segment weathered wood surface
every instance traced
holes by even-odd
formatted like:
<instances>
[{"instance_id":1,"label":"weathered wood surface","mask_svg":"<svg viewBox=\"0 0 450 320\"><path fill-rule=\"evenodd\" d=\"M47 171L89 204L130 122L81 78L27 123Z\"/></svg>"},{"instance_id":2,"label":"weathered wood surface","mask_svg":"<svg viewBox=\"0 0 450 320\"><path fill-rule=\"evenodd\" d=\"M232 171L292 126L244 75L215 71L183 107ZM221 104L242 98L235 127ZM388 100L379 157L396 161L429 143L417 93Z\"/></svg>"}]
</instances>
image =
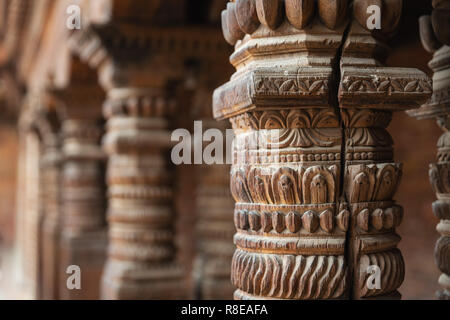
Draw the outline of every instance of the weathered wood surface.
<instances>
[{"instance_id":1,"label":"weathered wood surface","mask_svg":"<svg viewBox=\"0 0 450 320\"><path fill-rule=\"evenodd\" d=\"M222 25L225 39L236 48L230 59L236 70L230 81L214 91L214 116L218 119L229 118L237 136L231 173L231 190L235 200L235 251L232 267L232 280L236 288L235 299L333 299L400 298L397 289L404 279L404 262L397 245L400 239L395 230L403 216L402 208L394 202L394 195L400 182L402 166L393 159L393 141L387 130L393 112L417 108L431 96L431 80L420 70L384 67L383 62L387 49L382 40L394 31L401 14L402 0L382 1L383 28L374 32L366 31L367 5L380 1L354 1L352 13L349 1L318 1L316 7L308 1L288 1L285 5L279 1L263 0L230 2L222 14ZM369 289L366 284L369 274L367 268L374 265L381 269L381 289Z\"/></svg>"}]
</instances>

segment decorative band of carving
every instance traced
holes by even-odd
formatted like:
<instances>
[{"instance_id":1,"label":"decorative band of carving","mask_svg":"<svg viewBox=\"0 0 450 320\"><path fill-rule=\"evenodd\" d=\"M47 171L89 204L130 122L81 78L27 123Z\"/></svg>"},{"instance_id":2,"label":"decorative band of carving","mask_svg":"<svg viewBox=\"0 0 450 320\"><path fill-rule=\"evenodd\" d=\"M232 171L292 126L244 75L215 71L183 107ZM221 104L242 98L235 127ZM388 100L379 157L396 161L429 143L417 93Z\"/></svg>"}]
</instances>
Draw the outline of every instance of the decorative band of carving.
<instances>
[{"instance_id":1,"label":"decorative band of carving","mask_svg":"<svg viewBox=\"0 0 450 320\"><path fill-rule=\"evenodd\" d=\"M404 263L400 250L396 249L378 253L363 255L360 260L359 295L361 297L369 297L387 294L396 291L396 289L400 287L404 279L404 274L405 270ZM381 271L381 278L380 289L370 289L367 285L367 281L370 275L367 271L367 267L375 265L379 267Z\"/></svg>"},{"instance_id":2,"label":"decorative band of carving","mask_svg":"<svg viewBox=\"0 0 450 320\"><path fill-rule=\"evenodd\" d=\"M386 207L381 206L374 209L370 207L377 206L377 203L372 203L371 205L361 209L356 209L356 208L352 210L353 214L356 218L356 225L361 231L366 232L378 232L384 230L391 230L396 227L400 225L403 218L403 209L401 206L397 205Z\"/></svg>"},{"instance_id":3,"label":"decorative band of carving","mask_svg":"<svg viewBox=\"0 0 450 320\"><path fill-rule=\"evenodd\" d=\"M138 202L140 200L132 199L110 199L110 205L108 211L108 221L120 223L120 222L127 223L131 223L136 222L140 224L151 224L155 223L159 225L162 224L170 224L173 218L173 211L171 207L167 205L160 205L152 204L147 201Z\"/></svg>"},{"instance_id":4,"label":"decorative band of carving","mask_svg":"<svg viewBox=\"0 0 450 320\"><path fill-rule=\"evenodd\" d=\"M267 211L259 212L254 210L250 211L246 210L235 210L234 215L235 226L239 230L262 234L263 233L272 233L275 235L280 234L287 235L298 234L305 231L310 234L315 233L319 231L331 234L337 226L341 231L345 232L348 227L349 212L344 210L337 215L334 212L334 206L329 206L331 207L321 211L308 210L302 213L295 211L290 211L286 213L278 211Z\"/></svg>"},{"instance_id":5,"label":"decorative band of carving","mask_svg":"<svg viewBox=\"0 0 450 320\"><path fill-rule=\"evenodd\" d=\"M322 148L318 148L316 149L292 148L281 150L277 150L273 151L269 150L259 151L238 151L234 153L234 163L239 164L244 160L245 164L252 165L258 165L256 164L266 165L276 163L285 163L289 165L290 163L294 164L300 162L335 162L340 160L341 156L340 151L340 147ZM378 159L384 159L388 157L378 153L372 153L372 157Z\"/></svg>"},{"instance_id":6,"label":"decorative band of carving","mask_svg":"<svg viewBox=\"0 0 450 320\"><path fill-rule=\"evenodd\" d=\"M150 245L141 241L139 242L111 241L108 250L109 257L121 260L134 261L140 261L153 262L166 261L174 257L174 249L170 243L154 244Z\"/></svg>"},{"instance_id":7,"label":"decorative band of carving","mask_svg":"<svg viewBox=\"0 0 450 320\"><path fill-rule=\"evenodd\" d=\"M339 99L341 108L358 108L363 98L367 106L375 109L380 108L387 110L393 110L410 109L413 107L419 107L421 103L426 101L432 92L432 85L431 80L423 73L417 70L412 70L406 75L397 69L384 67L382 72L375 68L371 69L367 68L363 70L353 67L346 66L343 70L339 90ZM399 104L399 99L403 102Z\"/></svg>"},{"instance_id":8,"label":"decorative band of carving","mask_svg":"<svg viewBox=\"0 0 450 320\"><path fill-rule=\"evenodd\" d=\"M288 254L319 255L343 255L345 247L345 237L344 235L310 236L283 237L250 235L240 232L234 235L234 242L237 247L248 251L259 252L263 251L267 253L280 254Z\"/></svg>"},{"instance_id":9,"label":"decorative band of carving","mask_svg":"<svg viewBox=\"0 0 450 320\"><path fill-rule=\"evenodd\" d=\"M235 286L246 293L257 296L262 296L270 298L293 299L335 299L343 296L346 288L346 266L343 256L303 256L250 253L237 249L233 257L232 264L232 281Z\"/></svg>"},{"instance_id":10,"label":"decorative band of carving","mask_svg":"<svg viewBox=\"0 0 450 320\"><path fill-rule=\"evenodd\" d=\"M360 254L367 253L365 254L390 250L396 248L401 239L397 234L392 232L388 234L384 233L376 234L369 234L361 235L357 238L360 240Z\"/></svg>"},{"instance_id":11,"label":"decorative band of carving","mask_svg":"<svg viewBox=\"0 0 450 320\"><path fill-rule=\"evenodd\" d=\"M124 241L135 242L137 241L150 244L155 243L160 243L169 242L173 240L174 236L173 231L169 230L153 230L143 229L145 230L130 229L125 226L115 224L110 227L109 232L109 236L110 240L117 241Z\"/></svg>"},{"instance_id":12,"label":"decorative band of carving","mask_svg":"<svg viewBox=\"0 0 450 320\"><path fill-rule=\"evenodd\" d=\"M273 105L281 107L291 108L294 100L297 107L301 105L308 109L313 105L330 111L328 100L329 90L328 83L332 77L332 72L331 68L323 67L309 67L302 68L302 72L298 74L298 67L296 64L292 70L283 69L283 72L272 69L268 69L260 68L249 72L239 78L236 78L217 89L214 93L213 99L214 105L213 109L214 117L220 119L226 117L233 117L246 112L255 108L254 102L258 100L273 101ZM295 41L295 46L299 47L299 41ZM318 74L325 75L319 77Z\"/></svg>"},{"instance_id":13,"label":"decorative band of carving","mask_svg":"<svg viewBox=\"0 0 450 320\"><path fill-rule=\"evenodd\" d=\"M173 195L172 189L167 186L160 186L138 185L113 185L109 187L108 193L110 197L119 198L147 199L150 198L167 199L171 199Z\"/></svg>"},{"instance_id":14,"label":"decorative band of carving","mask_svg":"<svg viewBox=\"0 0 450 320\"><path fill-rule=\"evenodd\" d=\"M352 165L354 163L358 161L363 161L367 160L374 161L390 161L393 157L393 152L391 147L387 148L355 147L349 147L346 151L346 155L345 155L348 165ZM383 149L388 149L384 152Z\"/></svg>"},{"instance_id":15,"label":"decorative band of carving","mask_svg":"<svg viewBox=\"0 0 450 320\"><path fill-rule=\"evenodd\" d=\"M351 128L346 130L348 138L346 142L347 147L372 147L377 149L390 148L393 144L393 140L391 136L388 131L384 128L376 127L369 127L367 128Z\"/></svg>"},{"instance_id":16,"label":"decorative band of carving","mask_svg":"<svg viewBox=\"0 0 450 320\"><path fill-rule=\"evenodd\" d=\"M270 129L284 129L317 128L340 128L339 119L338 114L332 108L319 108L313 109L309 108L295 109L288 109L283 110L257 111L248 112L229 118L234 130L241 129L251 129L255 130Z\"/></svg>"},{"instance_id":17,"label":"decorative band of carving","mask_svg":"<svg viewBox=\"0 0 450 320\"><path fill-rule=\"evenodd\" d=\"M392 112L384 110L370 109L359 109L355 107L350 109L341 109L340 113L342 118L343 123L346 128L385 128L389 125L392 119Z\"/></svg>"},{"instance_id":18,"label":"decorative band of carving","mask_svg":"<svg viewBox=\"0 0 450 320\"><path fill-rule=\"evenodd\" d=\"M313 147L324 148L336 147L341 145L342 131L340 128L294 128L284 129L275 128L271 129L265 129L255 130L243 135L239 134L241 129L236 129L237 136L236 140L239 144L237 150L244 150L253 151L258 150L261 148L267 149L267 151L274 150L278 152L280 149L289 148L309 148Z\"/></svg>"},{"instance_id":19,"label":"decorative band of carving","mask_svg":"<svg viewBox=\"0 0 450 320\"><path fill-rule=\"evenodd\" d=\"M293 168L288 166L278 167L257 167L249 168L246 173L243 169L233 167L231 174L231 191L236 202L250 203L277 204L306 204L329 203L335 202L338 187L337 178L339 174L339 168L336 164L329 166L297 166Z\"/></svg>"}]
</instances>

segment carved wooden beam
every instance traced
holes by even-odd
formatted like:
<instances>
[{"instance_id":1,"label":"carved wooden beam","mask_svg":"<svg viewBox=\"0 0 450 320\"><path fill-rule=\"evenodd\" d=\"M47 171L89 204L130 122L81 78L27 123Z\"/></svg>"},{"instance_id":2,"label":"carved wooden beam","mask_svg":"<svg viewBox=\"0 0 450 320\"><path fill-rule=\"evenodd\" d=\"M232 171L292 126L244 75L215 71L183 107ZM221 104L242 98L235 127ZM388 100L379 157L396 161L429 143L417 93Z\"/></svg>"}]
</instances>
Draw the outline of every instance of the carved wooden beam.
<instances>
[{"instance_id":1,"label":"carved wooden beam","mask_svg":"<svg viewBox=\"0 0 450 320\"><path fill-rule=\"evenodd\" d=\"M421 119L435 118L438 124L445 133L439 138L438 145L437 162L430 165L430 180L438 199L433 204L433 211L440 220L436 230L441 234L435 248L435 260L442 274L438 281L443 290L437 293L439 299L450 300L450 180L449 172L450 164L450 50L450 34L448 33L450 17L450 0L434 0L433 5L434 9L431 16L423 16L420 20L420 28L421 38L425 49L434 55L429 65L434 72L433 79L433 94L430 100L417 110L409 111L409 115Z\"/></svg>"},{"instance_id":2,"label":"carved wooden beam","mask_svg":"<svg viewBox=\"0 0 450 320\"><path fill-rule=\"evenodd\" d=\"M401 175L401 165L394 162L391 137L386 130L393 111L416 108L431 95L431 81L417 69L384 68L385 46L380 40L393 32L400 18L402 1L382 0L382 29L373 33L366 30L367 6L378 1L353 1L353 13L349 1L261 0L236 0L228 3L227 9L222 12L222 25L225 38L236 47L230 61L237 69L229 82L214 92L214 116L219 119L229 118L235 130L236 140L231 177L231 188L235 201L236 248L232 265L232 280L237 289L235 299L331 299L398 298L397 289L403 281L404 266L400 251L396 248L399 238L394 231L401 221L402 209L392 200ZM381 270L381 289L370 289L366 284L369 265Z\"/></svg>"}]
</instances>

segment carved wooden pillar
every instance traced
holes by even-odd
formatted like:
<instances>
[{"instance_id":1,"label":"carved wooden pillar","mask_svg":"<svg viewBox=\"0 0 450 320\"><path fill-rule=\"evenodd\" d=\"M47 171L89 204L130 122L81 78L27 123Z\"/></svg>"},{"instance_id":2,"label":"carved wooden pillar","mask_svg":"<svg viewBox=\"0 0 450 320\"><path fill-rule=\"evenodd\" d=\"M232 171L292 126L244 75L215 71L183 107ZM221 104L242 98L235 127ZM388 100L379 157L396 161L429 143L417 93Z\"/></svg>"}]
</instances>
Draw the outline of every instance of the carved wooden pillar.
<instances>
[{"instance_id":1,"label":"carved wooden pillar","mask_svg":"<svg viewBox=\"0 0 450 320\"><path fill-rule=\"evenodd\" d=\"M59 141L55 140L46 146L42 160L44 187L45 214L43 223L42 258L43 263L42 265L43 287L42 298L48 300L53 300L58 299L59 295L58 293L60 272L59 269L59 244L60 238L59 234L61 225L61 207L60 203L62 151L58 142Z\"/></svg>"},{"instance_id":2,"label":"carved wooden pillar","mask_svg":"<svg viewBox=\"0 0 450 320\"><path fill-rule=\"evenodd\" d=\"M40 204L42 215L40 226L39 249L39 293L39 298L44 299L58 299L59 275L59 251L60 211L60 192L61 188L60 179L62 153L60 141L60 125L58 117L54 110L39 110L39 115L35 122L36 129L40 134L42 143L40 188L41 195ZM50 105L44 106L49 109Z\"/></svg>"},{"instance_id":3,"label":"carved wooden pillar","mask_svg":"<svg viewBox=\"0 0 450 320\"><path fill-rule=\"evenodd\" d=\"M401 165L393 163L392 141L386 130L392 111L416 107L430 95L430 80L418 70L390 68L383 67L383 45L361 26L366 26L368 1L353 1L354 13L349 13L348 1L317 1L237 0L229 3L222 15L222 23L225 37L236 49L230 60L237 70L228 83L217 89L214 95L214 114L216 118L229 118L237 135L231 177L231 190L236 201L235 214L236 234L233 239L237 247L232 263L232 281L238 289L234 294L236 299L357 299L375 296L382 298L397 297L396 290L403 280L403 261L396 245L399 239L394 230L400 221L401 210L392 200L401 172ZM383 29L376 35L381 37L392 32L401 14L401 1L377 1L383 5ZM368 265L380 266L381 272L381 289L368 291L366 283Z\"/></svg>"},{"instance_id":4,"label":"carved wooden pillar","mask_svg":"<svg viewBox=\"0 0 450 320\"><path fill-rule=\"evenodd\" d=\"M442 273L439 279L439 283L443 290L437 293L438 298L444 300L450 300L450 173L450 77L450 36L448 32L450 17L450 0L433 1L434 10L431 16L424 16L420 18L421 36L425 49L434 55L429 65L434 72L433 81L433 95L430 100L419 109L408 112L411 116L421 119L436 118L438 124L445 133L440 137L438 144L437 163L430 164L430 181L438 199L433 204L433 211L440 222L436 229L441 235L435 246L435 259L438 267Z\"/></svg>"},{"instance_id":5,"label":"carved wooden pillar","mask_svg":"<svg viewBox=\"0 0 450 320\"><path fill-rule=\"evenodd\" d=\"M58 92L65 106L66 117L62 123L62 151L64 159L61 175L62 224L59 272L60 299L99 299L100 279L106 253L105 203L104 166L104 154L101 148L100 140L103 132L103 126L99 112L103 95L99 88L86 85L73 85L66 90ZM71 274L66 273L67 268L72 265L80 266L81 275L81 290L67 288L67 279Z\"/></svg>"},{"instance_id":6,"label":"carved wooden pillar","mask_svg":"<svg viewBox=\"0 0 450 320\"><path fill-rule=\"evenodd\" d=\"M172 105L174 81L182 79L185 61L190 58L203 59L202 55L211 56L224 50L217 40L217 31L186 27L178 28L157 27L158 22L153 25L144 19L141 24L132 24L112 16L109 24L89 26L71 36L71 49L84 61L98 70L100 83L107 93L104 114L107 119L107 133L103 140L104 149L108 155L108 170L107 174L108 196L109 247L108 257L103 276L102 297L109 299L178 299L187 297L184 271L176 260L174 234L174 217L173 172L170 159L171 139L170 119L174 109ZM149 6L155 3L146 1Z\"/></svg>"},{"instance_id":7,"label":"carved wooden pillar","mask_svg":"<svg viewBox=\"0 0 450 320\"><path fill-rule=\"evenodd\" d=\"M18 235L21 272L23 276L21 280L27 295L32 299L38 298L40 273L39 266L39 261L40 231L39 226L41 210L40 211L41 169L40 171L42 146L40 139L39 132L34 124L36 116L34 101L29 95L24 103L19 122L19 127L21 159L21 163L19 167L19 187L23 188L19 190L17 199L18 203L17 231Z\"/></svg>"},{"instance_id":8,"label":"carved wooden pillar","mask_svg":"<svg viewBox=\"0 0 450 320\"><path fill-rule=\"evenodd\" d=\"M229 189L229 176L230 166L225 163L226 158L223 158L224 164L204 164L197 167L196 214L196 226L198 238L198 247L197 258L194 273L196 282L197 297L201 299L232 299L234 289L230 281L230 266L234 249L232 243L234 229L232 220L233 202ZM195 93L194 103L195 121L201 121L204 133L209 129L219 129L225 138L226 122L218 123L212 118L210 98L213 90L200 86ZM225 145L222 146L225 152Z\"/></svg>"},{"instance_id":9,"label":"carved wooden pillar","mask_svg":"<svg viewBox=\"0 0 450 320\"><path fill-rule=\"evenodd\" d=\"M102 297L108 299L178 299L186 296L182 270L175 261L174 232L173 179L168 152L171 146L169 124L169 117L173 109L171 101L166 90L166 77L170 75L160 70L154 75L155 65L140 64L138 60L136 64L106 62L100 72L103 83L107 89L107 100L104 106L104 113L107 119L107 132L102 144L108 155L108 166L107 177L109 204L108 209L109 235L109 245L108 258L103 277ZM119 74L126 76L126 81L117 82L108 76Z\"/></svg>"}]
</instances>

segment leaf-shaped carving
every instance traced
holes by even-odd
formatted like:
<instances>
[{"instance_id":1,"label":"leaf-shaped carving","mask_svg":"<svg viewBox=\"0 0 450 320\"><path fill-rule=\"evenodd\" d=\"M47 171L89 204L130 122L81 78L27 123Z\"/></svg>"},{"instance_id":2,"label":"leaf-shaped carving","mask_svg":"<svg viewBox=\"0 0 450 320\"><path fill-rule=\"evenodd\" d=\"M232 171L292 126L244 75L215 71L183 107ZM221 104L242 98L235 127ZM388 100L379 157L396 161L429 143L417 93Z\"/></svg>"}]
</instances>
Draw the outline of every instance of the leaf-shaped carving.
<instances>
[{"instance_id":1,"label":"leaf-shaped carving","mask_svg":"<svg viewBox=\"0 0 450 320\"><path fill-rule=\"evenodd\" d=\"M286 127L289 128L307 128L311 126L311 121L310 116L306 111L302 110L291 110L287 116L286 119Z\"/></svg>"},{"instance_id":2,"label":"leaf-shaped carving","mask_svg":"<svg viewBox=\"0 0 450 320\"><path fill-rule=\"evenodd\" d=\"M326 203L327 199L327 184L326 180L324 176L320 174L318 174L313 178L310 185L311 191L311 203Z\"/></svg>"},{"instance_id":3,"label":"leaf-shaped carving","mask_svg":"<svg viewBox=\"0 0 450 320\"><path fill-rule=\"evenodd\" d=\"M358 80L356 81L351 84L349 88L349 92L355 92L359 90L361 86L362 82L361 80Z\"/></svg>"},{"instance_id":4,"label":"leaf-shaped carving","mask_svg":"<svg viewBox=\"0 0 450 320\"><path fill-rule=\"evenodd\" d=\"M390 81L388 80L384 80L386 81L382 81L378 87L378 91L382 92L386 92L390 86Z\"/></svg>"},{"instance_id":5,"label":"leaf-shaped carving","mask_svg":"<svg viewBox=\"0 0 450 320\"><path fill-rule=\"evenodd\" d=\"M285 218L286 222L286 226L289 230L290 232L295 233L299 231L301 227L301 217L297 212L293 211L292 211L288 213Z\"/></svg>"},{"instance_id":6,"label":"leaf-shaped carving","mask_svg":"<svg viewBox=\"0 0 450 320\"><path fill-rule=\"evenodd\" d=\"M342 210L338 215L336 221L337 225L342 231L346 232L348 229L350 216L350 212L347 210Z\"/></svg>"},{"instance_id":7,"label":"leaf-shaped carving","mask_svg":"<svg viewBox=\"0 0 450 320\"><path fill-rule=\"evenodd\" d=\"M358 213L357 218L357 223L358 227L367 232L369 229L369 224L370 214L368 208L364 209L360 212Z\"/></svg>"},{"instance_id":8,"label":"leaf-shaped carving","mask_svg":"<svg viewBox=\"0 0 450 320\"><path fill-rule=\"evenodd\" d=\"M353 181L353 188L351 196L351 202L362 202L369 201L369 200L371 196L371 184L369 178L369 177L366 172L362 172L357 175L356 176Z\"/></svg>"},{"instance_id":9,"label":"leaf-shaped carving","mask_svg":"<svg viewBox=\"0 0 450 320\"><path fill-rule=\"evenodd\" d=\"M300 204L298 185L297 184L297 172L291 168L287 167L282 167L275 172L272 177L272 187L274 199L276 204Z\"/></svg>"},{"instance_id":10,"label":"leaf-shaped carving","mask_svg":"<svg viewBox=\"0 0 450 320\"><path fill-rule=\"evenodd\" d=\"M329 233L330 233L333 231L334 227L334 218L333 213L329 208L321 213L319 217L320 219L320 225L323 230Z\"/></svg>"},{"instance_id":11,"label":"leaf-shaped carving","mask_svg":"<svg viewBox=\"0 0 450 320\"><path fill-rule=\"evenodd\" d=\"M364 80L363 83L364 88L368 91L371 92L376 91L376 88L374 84L370 81Z\"/></svg>"},{"instance_id":12,"label":"leaf-shaped carving","mask_svg":"<svg viewBox=\"0 0 450 320\"><path fill-rule=\"evenodd\" d=\"M327 110L323 110L313 116L312 123L312 127L316 128L323 127L332 127L334 128L339 126L339 122L337 114L333 111Z\"/></svg>"},{"instance_id":13,"label":"leaf-shaped carving","mask_svg":"<svg viewBox=\"0 0 450 320\"><path fill-rule=\"evenodd\" d=\"M248 185L250 193L252 198L255 203L273 203L270 187L270 175L263 175L260 168L253 167L249 172L247 182L248 180Z\"/></svg>"},{"instance_id":14,"label":"leaf-shaped carving","mask_svg":"<svg viewBox=\"0 0 450 320\"><path fill-rule=\"evenodd\" d=\"M418 85L418 81L412 81L407 84L405 88L405 92L413 92L417 89Z\"/></svg>"},{"instance_id":15,"label":"leaf-shaped carving","mask_svg":"<svg viewBox=\"0 0 450 320\"><path fill-rule=\"evenodd\" d=\"M419 84L421 88L425 91L433 91L432 86L430 82L421 80L420 82L419 80Z\"/></svg>"},{"instance_id":16,"label":"leaf-shaped carving","mask_svg":"<svg viewBox=\"0 0 450 320\"><path fill-rule=\"evenodd\" d=\"M231 191L232 195L236 202L251 203L252 201L248 188L245 177L244 171L241 169L232 170L230 182Z\"/></svg>"},{"instance_id":17,"label":"leaf-shaped carving","mask_svg":"<svg viewBox=\"0 0 450 320\"><path fill-rule=\"evenodd\" d=\"M347 185L346 190L347 196L350 200L353 203L370 201L372 197L374 189L375 183L376 166L369 167L365 165L350 165L347 170L348 177L346 177Z\"/></svg>"},{"instance_id":18,"label":"leaf-shaped carving","mask_svg":"<svg viewBox=\"0 0 450 320\"><path fill-rule=\"evenodd\" d=\"M315 93L320 90L323 86L324 82L323 80L319 80L314 82L313 83L310 88L310 90L309 88L310 93Z\"/></svg>"},{"instance_id":19,"label":"leaf-shaped carving","mask_svg":"<svg viewBox=\"0 0 450 320\"><path fill-rule=\"evenodd\" d=\"M298 86L300 91L304 93L308 93L309 92L308 87L308 86L304 81L300 80L296 81L298 82Z\"/></svg>"},{"instance_id":20,"label":"leaf-shaped carving","mask_svg":"<svg viewBox=\"0 0 450 320\"><path fill-rule=\"evenodd\" d=\"M384 166L378 170L376 179L377 183L374 195L373 200L377 201L384 200L390 200L395 192L400 180L401 170L397 166L390 164Z\"/></svg>"},{"instance_id":21,"label":"leaf-shaped carving","mask_svg":"<svg viewBox=\"0 0 450 320\"><path fill-rule=\"evenodd\" d=\"M280 87L280 91L281 93L288 92L295 92L297 91L297 87L295 82L293 79L289 79L289 80L283 82Z\"/></svg>"},{"instance_id":22,"label":"leaf-shaped carving","mask_svg":"<svg viewBox=\"0 0 450 320\"><path fill-rule=\"evenodd\" d=\"M263 112L263 113L260 119L260 129L276 129L285 128L285 125L284 120L280 113L273 111L266 111L268 112Z\"/></svg>"},{"instance_id":23,"label":"leaf-shaped carving","mask_svg":"<svg viewBox=\"0 0 450 320\"><path fill-rule=\"evenodd\" d=\"M394 79L390 81L392 82L391 83L392 87L396 90L395 91L399 92L403 92L403 87L398 80Z\"/></svg>"},{"instance_id":24,"label":"leaf-shaped carving","mask_svg":"<svg viewBox=\"0 0 450 320\"><path fill-rule=\"evenodd\" d=\"M335 200L335 179L337 170L337 166L333 166L328 169L324 166L312 166L307 169L303 175L302 184L303 198L304 204L334 202Z\"/></svg>"}]
</instances>

